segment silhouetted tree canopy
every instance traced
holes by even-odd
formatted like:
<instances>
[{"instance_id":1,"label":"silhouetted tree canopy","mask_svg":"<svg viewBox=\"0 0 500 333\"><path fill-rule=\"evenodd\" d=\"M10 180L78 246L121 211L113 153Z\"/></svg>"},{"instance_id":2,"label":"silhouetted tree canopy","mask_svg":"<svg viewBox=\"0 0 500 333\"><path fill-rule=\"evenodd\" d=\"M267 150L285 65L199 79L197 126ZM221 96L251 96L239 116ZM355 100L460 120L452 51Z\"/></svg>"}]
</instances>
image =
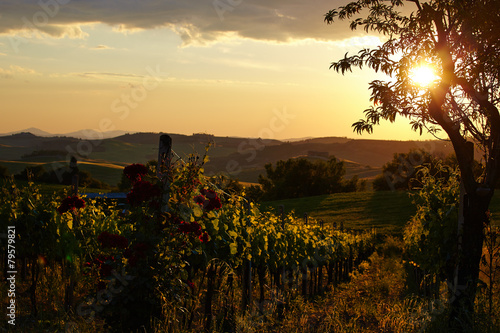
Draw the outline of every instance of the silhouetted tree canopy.
<instances>
[{"instance_id":1,"label":"silhouetted tree canopy","mask_svg":"<svg viewBox=\"0 0 500 333\"><path fill-rule=\"evenodd\" d=\"M19 173L15 175L15 179L26 180L55 184L71 185L73 176L72 171L70 168L63 167L51 169L48 172L43 165L36 165L34 166L28 166ZM99 180L92 177L91 173L85 170L84 171L78 170L79 182L79 186L93 188L109 188L109 185Z\"/></svg>"},{"instance_id":2,"label":"silhouetted tree canopy","mask_svg":"<svg viewBox=\"0 0 500 333\"><path fill-rule=\"evenodd\" d=\"M393 121L398 117L409 118L413 130L420 131L426 130L439 136L442 130L453 144L467 198L467 205L464 216L462 244L460 250L467 255L457 254L457 282L454 287L464 289L452 299L450 323L462 322L461 326L452 328L461 331L467 331L472 319L462 314L473 313L483 240L483 226L489 223L487 212L500 171L500 24L500 0L408 1L396 0L386 1L358 0L328 12L325 16L326 23L332 23L336 20L349 20L352 31L359 28L382 35L383 44L372 49L363 49L354 55L346 54L344 58L331 64L331 68L343 74L351 72L354 67L367 67L387 75L389 80L373 80L369 86L373 105L364 111L365 117L352 125L355 131L372 133L374 126L385 120ZM436 81L426 87L417 86L410 78L411 69L423 64L432 64L437 75ZM467 141L472 141L484 152L484 171L480 178L475 177L473 163L473 144Z\"/></svg>"},{"instance_id":3,"label":"silhouetted tree canopy","mask_svg":"<svg viewBox=\"0 0 500 333\"><path fill-rule=\"evenodd\" d=\"M43 165L36 165L34 166L28 166L23 169L19 174L15 175L16 178L24 180L39 181L45 181L44 177L46 177L47 173Z\"/></svg>"},{"instance_id":4,"label":"silhouetted tree canopy","mask_svg":"<svg viewBox=\"0 0 500 333\"><path fill-rule=\"evenodd\" d=\"M7 177L9 174L8 169L5 167L1 165L0 166L0 179L3 178Z\"/></svg>"},{"instance_id":5,"label":"silhouetted tree canopy","mask_svg":"<svg viewBox=\"0 0 500 333\"><path fill-rule=\"evenodd\" d=\"M318 160L313 162L304 158L290 159L286 161L279 160L274 167L271 163L265 165L267 177L259 175L259 182L262 186L264 193L263 200L269 200L284 199L351 191L356 191L358 180L357 176L350 181L345 182L343 178L345 174L345 167L343 162L338 160L334 157L330 157L328 161Z\"/></svg>"}]
</instances>

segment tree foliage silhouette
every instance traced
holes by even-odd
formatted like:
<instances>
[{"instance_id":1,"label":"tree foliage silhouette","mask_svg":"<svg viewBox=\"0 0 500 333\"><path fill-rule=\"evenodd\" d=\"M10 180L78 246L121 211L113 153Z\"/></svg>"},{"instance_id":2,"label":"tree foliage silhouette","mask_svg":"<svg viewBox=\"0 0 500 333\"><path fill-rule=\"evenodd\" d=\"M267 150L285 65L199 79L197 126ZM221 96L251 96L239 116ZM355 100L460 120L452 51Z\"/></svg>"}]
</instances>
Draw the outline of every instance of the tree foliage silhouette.
<instances>
[{"instance_id":1,"label":"tree foliage silhouette","mask_svg":"<svg viewBox=\"0 0 500 333\"><path fill-rule=\"evenodd\" d=\"M311 161L304 158L290 159L286 161L281 160L277 162L275 167L270 163L265 165L267 177L259 175L259 182L262 186L264 193L264 199L271 200L303 197L317 195L341 192L347 192L356 191L358 183L357 177L345 182L343 178L346 172L344 163L332 156L326 161L321 160Z\"/></svg>"},{"instance_id":2,"label":"tree foliage silhouette","mask_svg":"<svg viewBox=\"0 0 500 333\"><path fill-rule=\"evenodd\" d=\"M346 54L344 58L331 64L331 68L343 74L352 71L353 67L367 67L390 76L391 80L374 80L370 84L372 106L364 111L365 117L352 125L355 131L372 133L374 126L385 120L394 121L399 115L410 119L412 129L422 133L424 129L436 135L443 130L453 144L466 194L462 240L458 257L458 281L454 289L456 293L451 299L452 313L450 323L461 321L471 324L469 314L473 311L483 240L483 228L488 222L487 212L500 169L500 119L499 106L500 88L500 2L496 0L468 0L446 1L442 0L421 2L417 0L408 1L394 0L389 1L359 0L328 12L325 16L326 23L333 23L336 19L349 20L352 31L358 28L381 34L385 42L381 45L372 49L363 49L354 55ZM432 64L439 79L428 87L420 87L413 83L409 74L413 68L424 63ZM473 150L471 141L483 151L484 171L481 177L476 178L473 171Z\"/></svg>"}]
</instances>

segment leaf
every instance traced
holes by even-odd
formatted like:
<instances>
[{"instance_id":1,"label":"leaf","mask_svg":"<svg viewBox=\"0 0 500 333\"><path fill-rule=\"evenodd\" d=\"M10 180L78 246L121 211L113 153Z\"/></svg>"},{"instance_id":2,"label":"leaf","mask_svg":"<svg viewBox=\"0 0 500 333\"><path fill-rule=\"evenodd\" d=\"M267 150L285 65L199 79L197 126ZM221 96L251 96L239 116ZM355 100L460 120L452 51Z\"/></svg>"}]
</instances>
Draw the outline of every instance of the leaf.
<instances>
[{"instance_id":1,"label":"leaf","mask_svg":"<svg viewBox=\"0 0 500 333\"><path fill-rule=\"evenodd\" d=\"M238 251L237 250L237 243L231 243L230 246L230 253L231 255L235 255Z\"/></svg>"},{"instance_id":2,"label":"leaf","mask_svg":"<svg viewBox=\"0 0 500 333\"><path fill-rule=\"evenodd\" d=\"M212 220L211 220L213 228L214 228L214 230L218 232L219 230L219 221L218 219L214 219Z\"/></svg>"},{"instance_id":3,"label":"leaf","mask_svg":"<svg viewBox=\"0 0 500 333\"><path fill-rule=\"evenodd\" d=\"M199 218L200 217L203 215L203 211L201 207L200 206L196 204L197 205L193 208L193 212L194 216Z\"/></svg>"}]
</instances>

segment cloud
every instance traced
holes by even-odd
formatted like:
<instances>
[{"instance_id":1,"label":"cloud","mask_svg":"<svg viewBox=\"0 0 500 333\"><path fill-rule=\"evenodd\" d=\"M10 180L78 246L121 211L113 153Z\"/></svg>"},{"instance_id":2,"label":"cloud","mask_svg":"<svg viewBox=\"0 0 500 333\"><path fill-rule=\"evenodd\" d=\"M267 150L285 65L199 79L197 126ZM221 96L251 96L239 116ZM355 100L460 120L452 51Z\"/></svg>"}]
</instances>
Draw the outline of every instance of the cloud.
<instances>
[{"instance_id":1,"label":"cloud","mask_svg":"<svg viewBox=\"0 0 500 333\"><path fill-rule=\"evenodd\" d=\"M346 22L331 26L323 22L325 12L337 6L334 0L314 0L310 1L294 0L142 0L1 0L0 5L2 16L0 23L0 33L11 34L20 31L36 31L55 37L83 38L86 34L80 29L80 25L99 22L112 26L115 31L125 32L166 27L178 33L186 44L195 43L209 43L230 35L252 39L285 42L310 38L318 40L330 40L343 39L353 35Z\"/></svg>"},{"instance_id":2,"label":"cloud","mask_svg":"<svg viewBox=\"0 0 500 333\"><path fill-rule=\"evenodd\" d=\"M5 79L9 79L13 78L13 73L12 75L11 71L3 69L4 68L0 68L0 78Z\"/></svg>"},{"instance_id":3,"label":"cloud","mask_svg":"<svg viewBox=\"0 0 500 333\"><path fill-rule=\"evenodd\" d=\"M10 65L9 69L5 69L0 67L0 78L7 79L13 79L15 76L20 75L40 75L35 70L15 65Z\"/></svg>"},{"instance_id":4,"label":"cloud","mask_svg":"<svg viewBox=\"0 0 500 333\"><path fill-rule=\"evenodd\" d=\"M335 42L335 45L342 48L354 47L358 49L365 47L374 47L379 45L382 43L381 39L377 36L364 36L360 37L353 37L341 40Z\"/></svg>"},{"instance_id":5,"label":"cloud","mask_svg":"<svg viewBox=\"0 0 500 333\"><path fill-rule=\"evenodd\" d=\"M85 78L112 79L141 79L145 77L141 75L139 75L126 73L122 73L100 72L84 72L82 73L72 73L71 75L80 77Z\"/></svg>"},{"instance_id":6,"label":"cloud","mask_svg":"<svg viewBox=\"0 0 500 333\"><path fill-rule=\"evenodd\" d=\"M101 45L103 44L90 48L93 50L108 50L113 49L112 47L105 45Z\"/></svg>"}]
</instances>

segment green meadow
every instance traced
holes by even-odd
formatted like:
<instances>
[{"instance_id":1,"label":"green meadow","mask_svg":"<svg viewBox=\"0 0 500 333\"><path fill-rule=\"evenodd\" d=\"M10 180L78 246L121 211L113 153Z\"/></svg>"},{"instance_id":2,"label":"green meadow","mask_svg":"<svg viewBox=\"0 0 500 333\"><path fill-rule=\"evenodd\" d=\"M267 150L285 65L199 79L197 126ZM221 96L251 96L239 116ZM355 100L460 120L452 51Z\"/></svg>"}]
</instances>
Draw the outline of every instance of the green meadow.
<instances>
[{"instance_id":1,"label":"green meadow","mask_svg":"<svg viewBox=\"0 0 500 333\"><path fill-rule=\"evenodd\" d=\"M345 228L364 230L374 228L382 233L395 234L400 234L404 227L416 210L409 193L405 191L381 191L377 192L372 191L368 192L361 192L341 193L268 202L261 204L262 209L272 209L277 211L282 204L286 212L293 211L300 217L306 213L311 217L317 220L323 220L326 226L332 226L335 222L339 228L342 223ZM500 192L497 191L492 200L490 207L493 221L500 216Z\"/></svg>"}]
</instances>

